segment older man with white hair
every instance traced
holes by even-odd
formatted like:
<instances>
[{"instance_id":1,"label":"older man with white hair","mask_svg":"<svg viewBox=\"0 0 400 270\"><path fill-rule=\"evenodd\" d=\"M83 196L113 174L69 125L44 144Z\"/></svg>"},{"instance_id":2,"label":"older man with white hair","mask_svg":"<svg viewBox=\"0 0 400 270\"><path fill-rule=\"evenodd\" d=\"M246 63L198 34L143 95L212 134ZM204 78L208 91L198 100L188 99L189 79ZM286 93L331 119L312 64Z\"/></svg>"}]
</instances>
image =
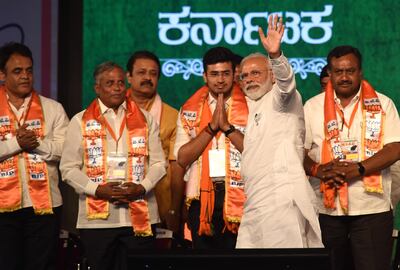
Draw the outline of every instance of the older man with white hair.
<instances>
[{"instance_id":1,"label":"older man with white hair","mask_svg":"<svg viewBox=\"0 0 400 270\"><path fill-rule=\"evenodd\" d=\"M271 16L269 20L267 37L259 28L260 39L269 56L258 53L252 54L244 58L240 67L241 87L248 98L249 116L244 138L244 149L242 155L241 172L245 181L245 193L247 197L244 208L244 213L239 230L236 248L289 248L322 247L321 236L317 215L313 205L314 195L303 169L304 143L305 130L303 109L301 97L297 90L293 71L285 56L281 53L280 44L285 29L281 18Z\"/></svg>"}]
</instances>

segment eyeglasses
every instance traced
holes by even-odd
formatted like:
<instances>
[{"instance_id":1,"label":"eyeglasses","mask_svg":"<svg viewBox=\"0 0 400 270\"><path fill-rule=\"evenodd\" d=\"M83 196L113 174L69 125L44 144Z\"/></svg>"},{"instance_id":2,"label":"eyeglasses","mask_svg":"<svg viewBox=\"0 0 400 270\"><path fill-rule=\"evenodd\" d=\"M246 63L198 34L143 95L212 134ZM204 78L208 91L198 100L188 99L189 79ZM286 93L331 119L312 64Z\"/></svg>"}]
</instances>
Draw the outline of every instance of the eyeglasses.
<instances>
[{"instance_id":1,"label":"eyeglasses","mask_svg":"<svg viewBox=\"0 0 400 270\"><path fill-rule=\"evenodd\" d=\"M232 76L232 71L228 70L224 71L220 71L222 72L216 71L211 71L206 75L209 77L210 77L214 78L219 77L221 76L225 78L228 77Z\"/></svg>"},{"instance_id":2,"label":"eyeglasses","mask_svg":"<svg viewBox=\"0 0 400 270\"><path fill-rule=\"evenodd\" d=\"M242 81L247 80L251 75L251 78L256 79L260 77L262 73L263 73L267 70L253 70L248 73L242 73L239 75L239 79Z\"/></svg>"}]
</instances>

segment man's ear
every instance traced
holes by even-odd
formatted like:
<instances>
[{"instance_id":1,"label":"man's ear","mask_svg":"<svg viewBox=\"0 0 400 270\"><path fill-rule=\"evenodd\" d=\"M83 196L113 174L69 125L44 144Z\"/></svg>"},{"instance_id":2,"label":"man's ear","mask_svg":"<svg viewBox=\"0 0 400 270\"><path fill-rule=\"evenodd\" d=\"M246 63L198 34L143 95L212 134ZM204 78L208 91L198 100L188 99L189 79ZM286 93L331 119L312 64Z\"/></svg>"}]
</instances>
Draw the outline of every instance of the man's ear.
<instances>
[{"instance_id":1,"label":"man's ear","mask_svg":"<svg viewBox=\"0 0 400 270\"><path fill-rule=\"evenodd\" d=\"M97 97L99 96L99 87L100 87L96 82L93 87Z\"/></svg>"},{"instance_id":2,"label":"man's ear","mask_svg":"<svg viewBox=\"0 0 400 270\"><path fill-rule=\"evenodd\" d=\"M6 73L5 75L4 71L0 70L0 81L5 81Z\"/></svg>"},{"instance_id":3,"label":"man's ear","mask_svg":"<svg viewBox=\"0 0 400 270\"><path fill-rule=\"evenodd\" d=\"M132 77L129 71L127 71L126 74L126 79L129 84L131 84L131 81Z\"/></svg>"},{"instance_id":4,"label":"man's ear","mask_svg":"<svg viewBox=\"0 0 400 270\"><path fill-rule=\"evenodd\" d=\"M275 78L274 74L271 68L269 71L270 73L270 77L273 85L274 84L275 84L276 81Z\"/></svg>"},{"instance_id":5,"label":"man's ear","mask_svg":"<svg viewBox=\"0 0 400 270\"><path fill-rule=\"evenodd\" d=\"M207 77L205 71L203 74L203 79L205 84L207 84Z\"/></svg>"}]
</instances>

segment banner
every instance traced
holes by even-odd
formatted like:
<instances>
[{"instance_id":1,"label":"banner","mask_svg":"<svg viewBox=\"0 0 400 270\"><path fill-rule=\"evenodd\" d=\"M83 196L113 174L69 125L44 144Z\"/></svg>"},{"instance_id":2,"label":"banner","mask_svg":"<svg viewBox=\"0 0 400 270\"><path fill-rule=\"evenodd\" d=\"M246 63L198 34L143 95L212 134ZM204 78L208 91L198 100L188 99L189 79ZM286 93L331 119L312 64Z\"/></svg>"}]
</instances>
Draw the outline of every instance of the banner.
<instances>
[{"instance_id":1,"label":"banner","mask_svg":"<svg viewBox=\"0 0 400 270\"><path fill-rule=\"evenodd\" d=\"M282 15L286 28L282 48L283 52L288 58L296 74L297 86L302 95L304 101L320 92L319 74L326 61L327 54L335 46L348 44L359 48L363 56L363 74L376 89L392 98L399 107L400 97L396 92L400 84L399 65L400 46L398 46L399 26L396 12L400 7L400 2L387 0L383 6L380 1L373 0L367 1L353 0L350 8L348 1L297 1L293 0L283 1L274 0L270 1L249 0L211 1L204 0L192 1L152 0L142 1L84 0L84 21L83 106L87 106L94 96L92 74L96 65L104 61L111 60L117 62L125 68L129 57L134 51L145 49L153 52L161 59L162 71L158 90L164 101L177 108L197 89L203 84L202 71L202 57L207 50L215 46L226 46L238 55L245 56L256 51L264 52L263 46L259 43L257 29L260 24L266 31L268 15L277 14Z\"/></svg>"}]
</instances>

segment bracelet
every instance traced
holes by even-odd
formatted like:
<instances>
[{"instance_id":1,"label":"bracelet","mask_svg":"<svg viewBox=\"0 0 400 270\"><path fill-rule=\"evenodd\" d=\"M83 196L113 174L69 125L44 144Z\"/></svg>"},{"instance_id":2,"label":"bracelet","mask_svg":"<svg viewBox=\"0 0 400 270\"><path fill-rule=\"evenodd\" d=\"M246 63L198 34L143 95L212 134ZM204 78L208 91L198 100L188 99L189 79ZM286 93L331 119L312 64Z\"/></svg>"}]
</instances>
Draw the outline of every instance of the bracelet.
<instances>
[{"instance_id":1,"label":"bracelet","mask_svg":"<svg viewBox=\"0 0 400 270\"><path fill-rule=\"evenodd\" d=\"M311 176L316 177L317 175L317 171L320 165L319 163L314 163L311 168Z\"/></svg>"},{"instance_id":2,"label":"bracelet","mask_svg":"<svg viewBox=\"0 0 400 270\"><path fill-rule=\"evenodd\" d=\"M204 131L213 137L215 136L214 132L213 134L209 127L205 127L207 128L204 128Z\"/></svg>"},{"instance_id":3,"label":"bracelet","mask_svg":"<svg viewBox=\"0 0 400 270\"><path fill-rule=\"evenodd\" d=\"M207 126L204 130L204 131L213 137L214 137L214 134L210 131L208 127Z\"/></svg>"},{"instance_id":4,"label":"bracelet","mask_svg":"<svg viewBox=\"0 0 400 270\"><path fill-rule=\"evenodd\" d=\"M234 126L232 125L230 125L228 130L224 131L225 137L227 137L236 130Z\"/></svg>"},{"instance_id":5,"label":"bracelet","mask_svg":"<svg viewBox=\"0 0 400 270\"><path fill-rule=\"evenodd\" d=\"M208 123L208 128L210 132L211 130L211 132L213 136L219 131L217 130L212 129L211 125L212 124Z\"/></svg>"}]
</instances>

